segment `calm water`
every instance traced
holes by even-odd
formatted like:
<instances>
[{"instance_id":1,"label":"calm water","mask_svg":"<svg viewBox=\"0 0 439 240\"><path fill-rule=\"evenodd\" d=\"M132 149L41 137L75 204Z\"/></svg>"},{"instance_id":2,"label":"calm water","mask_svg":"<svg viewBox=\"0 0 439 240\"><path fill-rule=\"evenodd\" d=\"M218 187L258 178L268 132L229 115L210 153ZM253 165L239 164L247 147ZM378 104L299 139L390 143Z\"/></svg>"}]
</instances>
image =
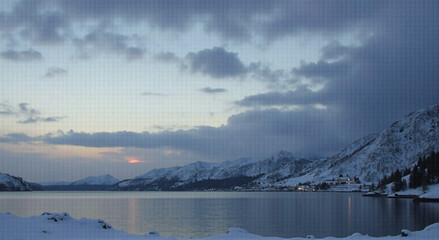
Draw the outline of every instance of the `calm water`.
<instances>
[{"instance_id":1,"label":"calm water","mask_svg":"<svg viewBox=\"0 0 439 240\"><path fill-rule=\"evenodd\" d=\"M346 236L356 232L374 236L397 235L401 229L419 230L432 223L439 222L439 203L415 203L407 199L365 198L358 193L302 193L298 192L282 193L199 192L20 192L10 193L0 192L0 212L10 212L15 215L24 216L38 215L45 211L56 212L68 212L76 218L104 219L114 227L135 234L143 234L151 230L156 230L163 236L188 237L203 237L225 233L229 227L240 227L258 235L286 237L313 235L317 237L332 236Z\"/></svg>"}]
</instances>

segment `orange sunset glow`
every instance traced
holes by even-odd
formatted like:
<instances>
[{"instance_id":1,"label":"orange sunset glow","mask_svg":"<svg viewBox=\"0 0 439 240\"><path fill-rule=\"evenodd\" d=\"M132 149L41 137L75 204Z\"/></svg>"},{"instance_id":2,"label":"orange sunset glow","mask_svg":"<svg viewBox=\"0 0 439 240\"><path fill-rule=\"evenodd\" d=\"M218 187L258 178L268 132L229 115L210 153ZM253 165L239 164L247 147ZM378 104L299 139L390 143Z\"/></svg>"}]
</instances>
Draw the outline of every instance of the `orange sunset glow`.
<instances>
[{"instance_id":1,"label":"orange sunset glow","mask_svg":"<svg viewBox=\"0 0 439 240\"><path fill-rule=\"evenodd\" d=\"M129 162L127 163L134 164L144 162L136 158L132 157L126 157L125 159Z\"/></svg>"}]
</instances>

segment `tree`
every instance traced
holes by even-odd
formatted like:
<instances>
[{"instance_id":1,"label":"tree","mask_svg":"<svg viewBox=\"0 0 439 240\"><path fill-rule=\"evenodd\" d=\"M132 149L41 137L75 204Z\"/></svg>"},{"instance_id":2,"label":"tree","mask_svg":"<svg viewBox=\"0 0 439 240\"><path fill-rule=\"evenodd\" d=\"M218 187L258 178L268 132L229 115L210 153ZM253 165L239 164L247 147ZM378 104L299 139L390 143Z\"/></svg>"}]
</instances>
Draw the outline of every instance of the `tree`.
<instances>
[{"instance_id":1,"label":"tree","mask_svg":"<svg viewBox=\"0 0 439 240\"><path fill-rule=\"evenodd\" d=\"M410 175L409 180L410 180L409 187L412 188L416 188L420 186L421 186L422 179L421 178L421 174L420 170L417 165L415 165Z\"/></svg>"},{"instance_id":2,"label":"tree","mask_svg":"<svg viewBox=\"0 0 439 240\"><path fill-rule=\"evenodd\" d=\"M405 189L406 187L406 182L402 180L402 176L401 172L397 169L397 171L393 174L392 175L394 182L392 186L392 191L395 192L401 191Z\"/></svg>"}]
</instances>

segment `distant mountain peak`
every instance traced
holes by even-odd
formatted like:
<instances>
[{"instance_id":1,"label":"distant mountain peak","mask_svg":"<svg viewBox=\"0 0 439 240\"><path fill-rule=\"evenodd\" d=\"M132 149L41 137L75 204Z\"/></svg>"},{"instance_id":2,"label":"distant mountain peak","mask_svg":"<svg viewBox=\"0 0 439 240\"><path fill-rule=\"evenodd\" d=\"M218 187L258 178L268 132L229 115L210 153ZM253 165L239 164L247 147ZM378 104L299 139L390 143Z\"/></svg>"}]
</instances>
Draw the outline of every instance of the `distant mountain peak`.
<instances>
[{"instance_id":1,"label":"distant mountain peak","mask_svg":"<svg viewBox=\"0 0 439 240\"><path fill-rule=\"evenodd\" d=\"M298 158L297 156L292 153L288 151L282 150L281 150L277 152L272 155L272 157L277 158Z\"/></svg>"},{"instance_id":2,"label":"distant mountain peak","mask_svg":"<svg viewBox=\"0 0 439 240\"><path fill-rule=\"evenodd\" d=\"M104 175L98 176L92 176L81 179L70 184L71 185L112 185L120 181L121 180L119 180L108 174Z\"/></svg>"}]
</instances>

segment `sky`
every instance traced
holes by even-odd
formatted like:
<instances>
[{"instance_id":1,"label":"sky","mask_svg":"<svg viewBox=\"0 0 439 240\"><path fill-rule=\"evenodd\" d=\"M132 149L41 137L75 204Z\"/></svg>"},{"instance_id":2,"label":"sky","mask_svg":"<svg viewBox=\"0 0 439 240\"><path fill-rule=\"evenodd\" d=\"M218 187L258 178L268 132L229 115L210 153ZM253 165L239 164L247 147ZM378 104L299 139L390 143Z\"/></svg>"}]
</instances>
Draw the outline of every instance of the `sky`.
<instances>
[{"instance_id":1,"label":"sky","mask_svg":"<svg viewBox=\"0 0 439 240\"><path fill-rule=\"evenodd\" d=\"M411 112L439 103L439 1L279 1L275 0L249 1L155 0L151 1L83 0L28 0L20 1L4 0L0 9L0 172L12 174L34 182L63 180L72 181L89 176L110 174L120 179L132 178L153 169L186 164L197 161L217 162L247 157L264 158L282 149L298 155L315 158L330 157L357 139L372 133L378 133Z\"/></svg>"}]
</instances>

